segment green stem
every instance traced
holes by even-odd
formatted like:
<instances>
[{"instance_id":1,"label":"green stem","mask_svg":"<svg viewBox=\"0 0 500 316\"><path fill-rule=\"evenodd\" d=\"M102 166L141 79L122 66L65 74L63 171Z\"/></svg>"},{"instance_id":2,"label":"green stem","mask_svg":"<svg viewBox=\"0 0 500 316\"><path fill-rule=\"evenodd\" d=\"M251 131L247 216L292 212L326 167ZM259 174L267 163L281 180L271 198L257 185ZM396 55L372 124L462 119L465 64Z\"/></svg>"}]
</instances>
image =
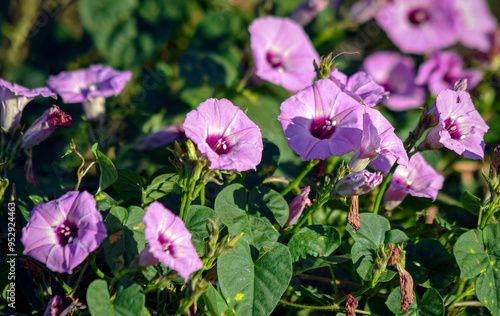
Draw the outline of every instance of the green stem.
<instances>
[{"instance_id":1,"label":"green stem","mask_svg":"<svg viewBox=\"0 0 500 316\"><path fill-rule=\"evenodd\" d=\"M342 308L338 305L336 304L328 306L319 306L307 305L297 304L289 302L282 300L280 300L280 304L281 303L284 305L286 305L302 309L321 310L335 310L340 312L344 311L344 308Z\"/></svg>"},{"instance_id":2,"label":"green stem","mask_svg":"<svg viewBox=\"0 0 500 316\"><path fill-rule=\"evenodd\" d=\"M468 289L463 293L455 298L455 300L449 305L448 310L454 309L453 308L453 306L458 302L464 298L472 294L475 290L475 288L471 286L469 289Z\"/></svg>"},{"instance_id":3,"label":"green stem","mask_svg":"<svg viewBox=\"0 0 500 316\"><path fill-rule=\"evenodd\" d=\"M68 296L72 297L76 291L77 288L88 266L88 262L86 262L86 263L82 270L81 271L79 276L74 286L73 287L72 291L70 292Z\"/></svg>"},{"instance_id":4,"label":"green stem","mask_svg":"<svg viewBox=\"0 0 500 316\"><path fill-rule=\"evenodd\" d=\"M393 175L398 165L396 161L380 186L379 192L378 192L374 206L373 211L374 214L378 214L381 203L386 190Z\"/></svg>"},{"instance_id":5,"label":"green stem","mask_svg":"<svg viewBox=\"0 0 500 316\"><path fill-rule=\"evenodd\" d=\"M107 281L109 282L113 281L111 280L113 279L107 276L100 270L95 262L95 255L91 255L93 256L89 258L89 263L92 270L98 277Z\"/></svg>"},{"instance_id":6,"label":"green stem","mask_svg":"<svg viewBox=\"0 0 500 316\"><path fill-rule=\"evenodd\" d=\"M307 163L304 167L301 173L281 192L282 197L283 196L284 196L292 190L295 186L299 185L303 178L308 174L311 169L319 163L319 160L311 160L307 162Z\"/></svg>"},{"instance_id":7,"label":"green stem","mask_svg":"<svg viewBox=\"0 0 500 316\"><path fill-rule=\"evenodd\" d=\"M54 275L57 280L61 285L65 291L69 294L72 292L71 286L70 288L62 279L61 275L58 273L54 273Z\"/></svg>"}]
</instances>

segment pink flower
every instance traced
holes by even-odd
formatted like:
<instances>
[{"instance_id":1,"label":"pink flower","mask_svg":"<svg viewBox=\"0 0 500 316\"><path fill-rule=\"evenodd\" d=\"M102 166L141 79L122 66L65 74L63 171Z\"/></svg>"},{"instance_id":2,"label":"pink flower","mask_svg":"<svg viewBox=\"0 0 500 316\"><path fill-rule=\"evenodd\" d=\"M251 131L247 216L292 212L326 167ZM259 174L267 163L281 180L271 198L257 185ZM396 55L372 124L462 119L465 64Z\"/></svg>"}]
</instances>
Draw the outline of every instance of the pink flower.
<instances>
[{"instance_id":1,"label":"pink flower","mask_svg":"<svg viewBox=\"0 0 500 316\"><path fill-rule=\"evenodd\" d=\"M190 111L187 115L184 124L185 135L196 144L200 152L208 157L211 169L230 170L235 170L239 172L255 169L257 165L261 162L263 147L262 136L259 128L246 116L244 112L234 105L227 99L209 99L198 106L197 110Z\"/></svg>"},{"instance_id":2,"label":"pink flower","mask_svg":"<svg viewBox=\"0 0 500 316\"><path fill-rule=\"evenodd\" d=\"M451 52L436 52L432 54L431 58L421 64L417 77L415 80L416 84L421 85L428 84L430 90L434 96L438 95L442 90L453 88L455 82L461 79L467 79L468 88L472 89L478 85L482 79L483 75L481 71L474 69L463 69L463 61L460 55L450 51Z\"/></svg>"},{"instance_id":3,"label":"pink flower","mask_svg":"<svg viewBox=\"0 0 500 316\"><path fill-rule=\"evenodd\" d=\"M159 131L147 134L138 144L137 149L140 150L151 150L169 145L180 139L185 139L185 134L183 124L174 124L166 127Z\"/></svg>"},{"instance_id":4,"label":"pink flower","mask_svg":"<svg viewBox=\"0 0 500 316\"><path fill-rule=\"evenodd\" d=\"M454 151L458 154L470 159L478 159L483 160L485 144L484 139L484 135L489 128L478 112L475 108L470 96L466 91L443 90L438 96L436 101L435 108L439 118L439 125L430 131L423 143L420 146L421 149L437 149L443 146Z\"/></svg>"},{"instance_id":5,"label":"pink flower","mask_svg":"<svg viewBox=\"0 0 500 316\"><path fill-rule=\"evenodd\" d=\"M332 196L339 197L345 196L362 195L367 193L371 191L383 181L383 176L379 173L372 173L366 170L362 170L364 171L355 172L348 175L337 182L331 192Z\"/></svg>"},{"instance_id":6,"label":"pink flower","mask_svg":"<svg viewBox=\"0 0 500 316\"><path fill-rule=\"evenodd\" d=\"M148 243L139 256L139 266L144 267L160 263L178 272L180 276L187 280L192 273L201 269L203 265L191 241L191 234L187 229L181 218L177 216L159 202L155 201L147 207L143 220L145 227L145 238Z\"/></svg>"},{"instance_id":7,"label":"pink flower","mask_svg":"<svg viewBox=\"0 0 500 316\"><path fill-rule=\"evenodd\" d=\"M24 246L24 254L33 258L46 265L52 272L69 273L76 267L83 262L90 253L98 248L107 235L106 228L101 214L96 208L96 203L94 197L86 191L82 192L72 191L67 193L58 199L38 205L31 211L29 223L22 230L21 242Z\"/></svg>"},{"instance_id":8,"label":"pink flower","mask_svg":"<svg viewBox=\"0 0 500 316\"><path fill-rule=\"evenodd\" d=\"M339 71L335 68L330 75L330 79L334 81L342 90L344 92L348 94L355 99L367 106L372 107L376 105L389 95L389 92L386 92L384 88L373 81L373 80L369 75L364 72L358 72L347 79L347 76Z\"/></svg>"},{"instance_id":9,"label":"pink flower","mask_svg":"<svg viewBox=\"0 0 500 316\"><path fill-rule=\"evenodd\" d=\"M371 76L376 83L384 87L384 89L390 93L389 97L381 102L388 108L394 111L402 111L417 108L425 104L426 98L426 93L424 88L415 84L415 64L412 58L395 52L387 51L382 51L370 55L366 57L363 63L363 69L367 74Z\"/></svg>"},{"instance_id":10,"label":"pink flower","mask_svg":"<svg viewBox=\"0 0 500 316\"><path fill-rule=\"evenodd\" d=\"M284 135L288 140L290 148L294 150L304 160L318 159L323 160L332 156L341 156L356 149L361 141L362 131L362 115L364 108L360 103L344 92L330 79L323 79L315 82L312 86L305 88L283 102L280 109L282 113L278 116Z\"/></svg>"},{"instance_id":11,"label":"pink flower","mask_svg":"<svg viewBox=\"0 0 500 316\"><path fill-rule=\"evenodd\" d=\"M290 91L296 91L304 88L311 84L316 76L313 64L314 59L319 64L319 56L308 37L300 25L288 19L269 16L269 17L255 19L249 28L251 45L252 52L255 64L255 75L259 78L281 86Z\"/></svg>"},{"instance_id":12,"label":"pink flower","mask_svg":"<svg viewBox=\"0 0 500 316\"><path fill-rule=\"evenodd\" d=\"M55 105L53 105L50 109L44 112L30 127L24 134L21 147L24 149L28 149L40 143L49 137L55 130L58 126L68 128L72 126L73 122L72 117L66 114Z\"/></svg>"},{"instance_id":13,"label":"pink flower","mask_svg":"<svg viewBox=\"0 0 500 316\"><path fill-rule=\"evenodd\" d=\"M305 207L310 207L312 204L308 196L310 192L310 186L307 186L301 190L301 193L293 199L289 206L289 217L286 223L286 225L290 225L289 226L293 225L297 222Z\"/></svg>"}]
</instances>

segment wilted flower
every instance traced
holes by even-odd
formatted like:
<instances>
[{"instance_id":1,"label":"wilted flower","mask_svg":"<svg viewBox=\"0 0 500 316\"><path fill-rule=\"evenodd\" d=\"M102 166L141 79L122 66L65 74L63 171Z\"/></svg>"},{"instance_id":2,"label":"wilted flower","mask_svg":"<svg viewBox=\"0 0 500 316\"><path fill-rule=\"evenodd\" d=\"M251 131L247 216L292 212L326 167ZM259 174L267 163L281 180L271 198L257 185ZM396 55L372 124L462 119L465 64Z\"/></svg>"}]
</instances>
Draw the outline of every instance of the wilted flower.
<instances>
[{"instance_id":1,"label":"wilted flower","mask_svg":"<svg viewBox=\"0 0 500 316\"><path fill-rule=\"evenodd\" d=\"M370 55L364 60L362 69L371 76L376 83L384 87L384 89L390 93L389 97L382 102L385 106L394 111L401 111L418 108L424 104L426 100L426 95L425 88L415 84L415 64L412 57L404 56L396 52L386 51L382 51Z\"/></svg>"},{"instance_id":2,"label":"wilted flower","mask_svg":"<svg viewBox=\"0 0 500 316\"><path fill-rule=\"evenodd\" d=\"M393 175L389 186L384 196L383 202L386 208L392 209L399 205L408 194L419 197L425 197L435 200L438 192L442 187L444 182L444 177L433 169L430 165L428 165L420 153L413 155L410 159L407 167L401 166L397 167ZM395 158L390 156L380 156L370 164L376 170L382 171L384 174L388 173L395 161Z\"/></svg>"},{"instance_id":3,"label":"wilted flower","mask_svg":"<svg viewBox=\"0 0 500 316\"><path fill-rule=\"evenodd\" d=\"M339 71L335 68L330 75L330 79L334 81L342 90L344 92L348 94L355 99L367 106L372 107L376 105L389 95L389 92L386 92L384 88L373 81L373 80L367 73L359 71L347 79L347 76Z\"/></svg>"},{"instance_id":4,"label":"wilted flower","mask_svg":"<svg viewBox=\"0 0 500 316\"><path fill-rule=\"evenodd\" d=\"M455 22L455 31L460 42L464 45L468 47L477 49L483 52L487 52L491 46L491 42L490 34L494 32L498 24L495 18L490 11L486 0L477 0L473 1L467 0L453 0L453 14Z\"/></svg>"},{"instance_id":5,"label":"wilted flower","mask_svg":"<svg viewBox=\"0 0 500 316\"><path fill-rule=\"evenodd\" d=\"M358 303L355 298L355 297L349 294L350 295L347 295L345 310L347 316L356 316L355 310L358 305Z\"/></svg>"},{"instance_id":6,"label":"wilted flower","mask_svg":"<svg viewBox=\"0 0 500 316\"><path fill-rule=\"evenodd\" d=\"M349 212L347 217L347 221L357 232L360 228L361 222L360 223L359 206L359 196L357 195L353 195L349 197Z\"/></svg>"},{"instance_id":7,"label":"wilted flower","mask_svg":"<svg viewBox=\"0 0 500 316\"><path fill-rule=\"evenodd\" d=\"M8 82L0 78L0 126L8 132L11 133L19 124L24 106L37 96L50 97L56 98L56 94L51 91L46 87L31 89L26 88L22 86Z\"/></svg>"},{"instance_id":8,"label":"wilted flower","mask_svg":"<svg viewBox=\"0 0 500 316\"><path fill-rule=\"evenodd\" d=\"M341 156L356 149L359 145L362 133L362 115L364 108L361 104L344 92L330 79L323 79L314 82L312 86L305 88L283 102L281 106L281 113L278 118L285 136L289 142L289 146L304 160L318 159L323 160L332 156Z\"/></svg>"},{"instance_id":9,"label":"wilted flower","mask_svg":"<svg viewBox=\"0 0 500 316\"><path fill-rule=\"evenodd\" d=\"M392 253L390 258L389 259L387 265L389 266L396 265L400 263L399 257L400 255L401 249L397 247L395 249L392 244L389 244L390 249Z\"/></svg>"},{"instance_id":10,"label":"wilted flower","mask_svg":"<svg viewBox=\"0 0 500 316\"><path fill-rule=\"evenodd\" d=\"M148 243L139 256L139 266L144 267L155 264L160 263L178 272L180 276L187 280L192 273L201 269L203 265L191 241L191 234L187 229L182 219L174 214L159 202L155 201L147 207L143 220L145 227L145 238Z\"/></svg>"},{"instance_id":11,"label":"wilted flower","mask_svg":"<svg viewBox=\"0 0 500 316\"><path fill-rule=\"evenodd\" d=\"M49 302L43 316L60 316L60 315L64 308L63 303L59 295L55 295Z\"/></svg>"},{"instance_id":12,"label":"wilted flower","mask_svg":"<svg viewBox=\"0 0 500 316\"><path fill-rule=\"evenodd\" d=\"M372 160L376 158L379 154L385 156L389 155L395 157L400 165L406 166L408 163L408 157L401 140L394 132L394 128L386 118L377 110L368 108L363 116L363 134L360 145L356 150L349 163L349 166L355 171L362 171Z\"/></svg>"},{"instance_id":13,"label":"wilted flower","mask_svg":"<svg viewBox=\"0 0 500 316\"><path fill-rule=\"evenodd\" d=\"M209 99L199 105L197 109L187 114L184 126L186 137L192 140L197 146L200 152L206 155L211 163L210 168L224 170L235 170L239 172L255 169L262 159L263 144L260 129L246 116L244 112L234 105L227 99Z\"/></svg>"},{"instance_id":14,"label":"wilted flower","mask_svg":"<svg viewBox=\"0 0 500 316\"><path fill-rule=\"evenodd\" d=\"M312 204L308 196L310 192L310 186L308 186L302 189L301 188L301 193L293 199L289 206L289 217L285 225L289 225L289 226L293 225L297 222L305 207L310 207Z\"/></svg>"},{"instance_id":15,"label":"wilted flower","mask_svg":"<svg viewBox=\"0 0 500 316\"><path fill-rule=\"evenodd\" d=\"M420 146L421 149L436 149L444 147L454 151L458 154L470 159L479 159L483 160L485 144L484 141L484 135L489 128L478 112L475 108L470 96L468 92L462 91L443 90L438 96L436 102L436 108L439 118L439 125L432 129Z\"/></svg>"},{"instance_id":16,"label":"wilted flower","mask_svg":"<svg viewBox=\"0 0 500 316\"><path fill-rule=\"evenodd\" d=\"M331 195L337 197L346 196L361 195L367 193L371 191L382 182L383 176L379 173L372 173L366 170L362 170L364 171L355 172L348 175L337 182L332 190Z\"/></svg>"},{"instance_id":17,"label":"wilted flower","mask_svg":"<svg viewBox=\"0 0 500 316\"><path fill-rule=\"evenodd\" d=\"M24 134L21 147L24 149L28 149L33 147L37 145L49 137L55 130L58 126L68 128L72 126L73 122L72 117L66 114L55 105L53 105L50 109L45 111L30 127Z\"/></svg>"},{"instance_id":18,"label":"wilted flower","mask_svg":"<svg viewBox=\"0 0 500 316\"><path fill-rule=\"evenodd\" d=\"M401 310L404 314L409 311L409 307L415 300L413 292L413 287L414 283L412 278L409 272L405 270L401 264L399 263L397 267L400 279L401 299Z\"/></svg>"},{"instance_id":19,"label":"wilted flower","mask_svg":"<svg viewBox=\"0 0 500 316\"><path fill-rule=\"evenodd\" d=\"M304 88L311 84L316 74L314 70L313 61L319 62L319 56L312 44L309 38L300 25L288 19L269 16L255 19L249 28L251 47L255 65L255 75L259 78L281 86L290 91L296 91Z\"/></svg>"},{"instance_id":20,"label":"wilted flower","mask_svg":"<svg viewBox=\"0 0 500 316\"><path fill-rule=\"evenodd\" d=\"M450 51L448 52L436 52L432 54L431 58L426 61L421 65L415 82L420 85L428 84L430 90L435 97L437 95L443 90L452 88L457 80L462 79L467 79L468 88L473 88L477 86L482 79L483 75L481 71L473 69L463 69L463 61L460 55Z\"/></svg>"},{"instance_id":21,"label":"wilted flower","mask_svg":"<svg viewBox=\"0 0 500 316\"><path fill-rule=\"evenodd\" d=\"M83 103L83 107L86 117L90 120L101 120L105 113L105 99L113 95L118 95L130 79L132 75L130 71L120 71L100 65L91 65L89 68L66 72L62 72L55 76L50 76L47 82L49 87L60 95L65 103Z\"/></svg>"},{"instance_id":22,"label":"wilted flower","mask_svg":"<svg viewBox=\"0 0 500 316\"><path fill-rule=\"evenodd\" d=\"M290 15L290 19L300 24L301 25L305 25L312 21L316 16L319 12L326 8L328 5L329 0L306 0L298 6Z\"/></svg>"},{"instance_id":23,"label":"wilted flower","mask_svg":"<svg viewBox=\"0 0 500 316\"><path fill-rule=\"evenodd\" d=\"M163 147L172 143L177 140L185 138L185 134L183 124L174 124L166 127L159 131L151 133L147 135L141 140L137 146L138 150L151 150L157 148Z\"/></svg>"},{"instance_id":24,"label":"wilted flower","mask_svg":"<svg viewBox=\"0 0 500 316\"><path fill-rule=\"evenodd\" d=\"M21 241L24 246L24 253L46 265L52 272L69 273L76 267L84 261L86 257L100 245L107 235L101 212L97 211L94 197L86 191L82 192L73 191L67 193L58 199L37 206L30 212L30 220L22 232Z\"/></svg>"},{"instance_id":25,"label":"wilted flower","mask_svg":"<svg viewBox=\"0 0 500 316\"><path fill-rule=\"evenodd\" d=\"M455 23L450 1L434 0L395 0L383 7L376 15L376 21L396 46L406 53L422 54L450 46L454 43L457 37L454 25Z\"/></svg>"}]
</instances>

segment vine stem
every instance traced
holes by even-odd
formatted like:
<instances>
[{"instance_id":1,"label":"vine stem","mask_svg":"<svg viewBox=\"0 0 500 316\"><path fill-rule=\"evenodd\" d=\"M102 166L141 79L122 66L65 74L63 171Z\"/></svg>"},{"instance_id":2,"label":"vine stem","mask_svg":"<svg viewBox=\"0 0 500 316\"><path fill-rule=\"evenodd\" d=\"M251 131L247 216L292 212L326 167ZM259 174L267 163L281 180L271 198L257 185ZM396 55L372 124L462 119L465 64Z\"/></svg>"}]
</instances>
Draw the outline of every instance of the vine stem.
<instances>
[{"instance_id":1,"label":"vine stem","mask_svg":"<svg viewBox=\"0 0 500 316\"><path fill-rule=\"evenodd\" d=\"M77 288L88 266L88 262L86 262L86 263L82 270L81 271L79 276L74 286L73 287L72 291L69 293L67 294L71 297L73 296L76 291Z\"/></svg>"},{"instance_id":2,"label":"vine stem","mask_svg":"<svg viewBox=\"0 0 500 316\"><path fill-rule=\"evenodd\" d=\"M309 173L311 169L319 163L319 160L311 160L307 162L300 174L281 192L281 195L284 196L291 191L294 187L299 185L303 178Z\"/></svg>"},{"instance_id":3,"label":"vine stem","mask_svg":"<svg viewBox=\"0 0 500 316\"><path fill-rule=\"evenodd\" d=\"M69 294L72 292L71 286L70 288L62 279L61 275L58 273L54 273L54 275L57 280L61 285L65 291Z\"/></svg>"},{"instance_id":4,"label":"vine stem","mask_svg":"<svg viewBox=\"0 0 500 316\"><path fill-rule=\"evenodd\" d=\"M475 288L473 287L471 287L463 293L456 297L454 301L449 305L448 310L453 309L453 306L458 302L467 296L471 295L475 290Z\"/></svg>"},{"instance_id":5,"label":"vine stem","mask_svg":"<svg viewBox=\"0 0 500 316\"><path fill-rule=\"evenodd\" d=\"M380 186L380 189L376 197L375 203L373 208L373 212L374 214L378 214L381 203L386 190L393 175L398 165L396 161L394 164Z\"/></svg>"}]
</instances>

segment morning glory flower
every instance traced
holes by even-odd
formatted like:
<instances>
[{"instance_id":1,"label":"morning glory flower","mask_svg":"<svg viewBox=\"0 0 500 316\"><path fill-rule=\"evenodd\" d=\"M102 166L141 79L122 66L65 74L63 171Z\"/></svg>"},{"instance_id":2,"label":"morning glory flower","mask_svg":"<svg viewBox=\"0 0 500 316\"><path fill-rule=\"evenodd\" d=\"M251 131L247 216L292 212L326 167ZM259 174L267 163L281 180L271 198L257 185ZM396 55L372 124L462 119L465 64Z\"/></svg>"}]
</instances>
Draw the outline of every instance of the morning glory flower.
<instances>
[{"instance_id":1,"label":"morning glory flower","mask_svg":"<svg viewBox=\"0 0 500 316\"><path fill-rule=\"evenodd\" d=\"M334 81L343 91L355 99L367 106L372 107L376 105L389 95L389 92L386 92L384 88L376 83L374 81L367 73L361 71L356 73L349 78L335 68L330 74L330 79Z\"/></svg>"},{"instance_id":2,"label":"morning glory flower","mask_svg":"<svg viewBox=\"0 0 500 316\"><path fill-rule=\"evenodd\" d=\"M391 124L378 110L367 108L366 112L363 116L363 133L360 145L356 150L349 163L349 166L355 171L360 171L366 168L367 165L380 154L381 155L386 156L390 155L397 159L398 164L406 166L408 163L408 158L402 142L400 138L395 135L394 128Z\"/></svg>"},{"instance_id":3,"label":"morning glory flower","mask_svg":"<svg viewBox=\"0 0 500 316\"><path fill-rule=\"evenodd\" d=\"M284 134L288 140L290 148L296 152L304 160L318 159L323 160L332 156L341 156L356 149L361 140L363 126L362 115L365 108L360 103L344 92L330 79L323 79L314 82L314 84L298 92L293 96L285 100L280 107L281 112L278 117Z\"/></svg>"},{"instance_id":4,"label":"morning glory flower","mask_svg":"<svg viewBox=\"0 0 500 316\"><path fill-rule=\"evenodd\" d=\"M436 52L426 61L420 65L419 71L416 79L415 80L416 84L423 85L428 84L431 92L434 96L438 95L442 90L453 88L455 82L461 79L467 79L468 87L471 89L477 86L482 79L483 75L481 71L474 69L463 69L464 62L460 55L450 51L448 52Z\"/></svg>"},{"instance_id":5,"label":"morning glory flower","mask_svg":"<svg viewBox=\"0 0 500 316\"><path fill-rule=\"evenodd\" d=\"M398 48L405 53L422 54L450 46L455 42L457 37L454 25L455 22L452 7L452 2L448 0L394 0L389 4L381 8L376 15L376 20L379 25Z\"/></svg>"},{"instance_id":6,"label":"morning glory flower","mask_svg":"<svg viewBox=\"0 0 500 316\"><path fill-rule=\"evenodd\" d=\"M439 118L439 124L429 132L425 140L420 146L421 149L436 149L444 147L454 151L458 154L470 159L478 159L483 160L485 144L484 139L484 135L489 128L481 116L475 108L470 96L466 91L443 90L437 97L435 105L435 110Z\"/></svg>"},{"instance_id":7,"label":"morning glory flower","mask_svg":"<svg viewBox=\"0 0 500 316\"><path fill-rule=\"evenodd\" d=\"M286 225L290 225L289 226L293 225L297 222L305 207L310 207L312 204L308 196L309 196L310 190L310 186L308 186L300 190L300 194L295 197L292 201L289 206L289 217L286 223Z\"/></svg>"},{"instance_id":8,"label":"morning glory flower","mask_svg":"<svg viewBox=\"0 0 500 316\"><path fill-rule=\"evenodd\" d=\"M24 107L33 99L38 96L49 97L56 98L56 94L51 91L46 87L31 89L0 79L0 126L8 132L11 133L19 125Z\"/></svg>"},{"instance_id":9,"label":"morning glory flower","mask_svg":"<svg viewBox=\"0 0 500 316\"><path fill-rule=\"evenodd\" d=\"M290 15L290 19L296 22L301 25L306 25L312 21L316 16L319 12L326 8L328 5L329 0L306 0L298 6Z\"/></svg>"},{"instance_id":10,"label":"morning glory flower","mask_svg":"<svg viewBox=\"0 0 500 316\"><path fill-rule=\"evenodd\" d=\"M184 124L185 135L196 144L200 152L208 157L211 169L245 171L255 169L257 165L261 162L263 147L262 136L259 127L248 118L245 113L226 99L209 99L199 105L197 109L192 111L187 114Z\"/></svg>"},{"instance_id":11,"label":"morning glory flower","mask_svg":"<svg viewBox=\"0 0 500 316\"><path fill-rule=\"evenodd\" d=\"M385 98L382 102L386 107L394 111L402 111L417 108L424 105L426 101L426 92L424 87L415 84L415 64L412 57L404 56L396 52L388 51L382 51L370 55L364 59L362 68L367 74L371 76L376 83L384 87L384 89L390 93L388 98Z\"/></svg>"},{"instance_id":12,"label":"morning glory flower","mask_svg":"<svg viewBox=\"0 0 500 316\"><path fill-rule=\"evenodd\" d=\"M86 191L82 192L71 191L59 198L37 206L31 211L29 223L22 230L21 242L24 246L24 254L33 258L44 264L51 271L63 273L69 273L86 259L89 254L98 248L107 235L106 228L101 214L96 208L95 197Z\"/></svg>"},{"instance_id":13,"label":"morning glory flower","mask_svg":"<svg viewBox=\"0 0 500 316\"><path fill-rule=\"evenodd\" d=\"M160 263L178 272L180 276L187 280L192 273L201 269L203 265L191 241L191 234L187 229L181 218L177 216L159 202L155 201L146 208L146 214L144 215L143 222L146 227L144 232L147 245L142 251L139 256L139 266L144 267Z\"/></svg>"},{"instance_id":14,"label":"morning glory flower","mask_svg":"<svg viewBox=\"0 0 500 316\"><path fill-rule=\"evenodd\" d=\"M419 197L431 198L435 200L439 191L442 187L444 182L444 177L427 164L421 153L417 153L412 156L409 161L407 167L403 166L398 166L395 171L391 179L390 183L384 196L383 203L387 209L392 209L398 206L408 194ZM391 156L380 156L370 164L375 170L380 171L387 175L395 161L395 158Z\"/></svg>"},{"instance_id":15,"label":"morning glory flower","mask_svg":"<svg viewBox=\"0 0 500 316\"><path fill-rule=\"evenodd\" d=\"M251 48L255 65L255 76L261 79L281 86L290 91L296 91L311 85L316 75L313 63L314 59L318 64L320 59L308 36L300 25L290 19L269 16L255 19L249 27Z\"/></svg>"},{"instance_id":16,"label":"morning glory flower","mask_svg":"<svg viewBox=\"0 0 500 316\"><path fill-rule=\"evenodd\" d=\"M382 183L383 177L381 173L372 173L367 170L363 170L358 172L354 172L348 175L337 182L331 192L332 196L337 197L358 195L362 195L367 193L371 191L376 187Z\"/></svg>"},{"instance_id":17,"label":"morning glory flower","mask_svg":"<svg viewBox=\"0 0 500 316\"><path fill-rule=\"evenodd\" d=\"M23 135L23 138L21 146L24 149L28 149L40 143L49 137L55 130L58 126L68 128L72 126L73 122L72 118L61 110L54 104L50 109L46 110L29 128Z\"/></svg>"},{"instance_id":18,"label":"morning glory flower","mask_svg":"<svg viewBox=\"0 0 500 316\"><path fill-rule=\"evenodd\" d=\"M477 49L483 52L488 52L492 42L490 36L495 30L498 24L496 19L489 9L487 1L483 0L476 0L472 1L468 0L453 0L454 4L452 8L455 22L455 31L460 42L464 45L468 47Z\"/></svg>"},{"instance_id":19,"label":"morning glory flower","mask_svg":"<svg viewBox=\"0 0 500 316\"><path fill-rule=\"evenodd\" d=\"M65 103L82 103L86 117L90 120L102 120L105 113L105 99L112 96L120 93L131 78L132 73L129 71L120 71L107 67L99 65L91 65L89 68L66 72L62 72L55 76L50 76L47 82L49 87L60 95Z\"/></svg>"},{"instance_id":20,"label":"morning glory flower","mask_svg":"<svg viewBox=\"0 0 500 316\"><path fill-rule=\"evenodd\" d=\"M159 131L150 133L148 134L138 143L137 148L139 150L151 150L169 145L180 139L185 139L185 136L183 124L174 124L166 127Z\"/></svg>"}]
</instances>

